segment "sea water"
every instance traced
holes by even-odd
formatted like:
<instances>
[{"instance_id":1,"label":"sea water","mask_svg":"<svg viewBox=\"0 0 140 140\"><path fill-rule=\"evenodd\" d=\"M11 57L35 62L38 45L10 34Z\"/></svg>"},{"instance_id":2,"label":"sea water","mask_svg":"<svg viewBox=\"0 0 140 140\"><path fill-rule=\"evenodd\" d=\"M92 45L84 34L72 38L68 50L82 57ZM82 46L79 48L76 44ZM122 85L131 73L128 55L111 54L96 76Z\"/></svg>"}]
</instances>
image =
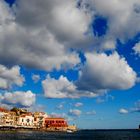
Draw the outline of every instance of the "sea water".
<instances>
[{"instance_id":1,"label":"sea water","mask_svg":"<svg viewBox=\"0 0 140 140\"><path fill-rule=\"evenodd\" d=\"M28 131L1 131L0 134L0 140L140 140L140 131L138 130L81 130L73 133L61 132L46 132Z\"/></svg>"}]
</instances>

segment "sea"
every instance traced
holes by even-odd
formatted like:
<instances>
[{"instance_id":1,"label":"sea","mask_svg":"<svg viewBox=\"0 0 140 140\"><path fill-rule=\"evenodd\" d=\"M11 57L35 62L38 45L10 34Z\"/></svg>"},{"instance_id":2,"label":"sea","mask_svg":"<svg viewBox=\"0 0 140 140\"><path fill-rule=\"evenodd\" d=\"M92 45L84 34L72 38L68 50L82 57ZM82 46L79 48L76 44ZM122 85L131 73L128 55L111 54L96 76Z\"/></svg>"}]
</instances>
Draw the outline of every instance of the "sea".
<instances>
[{"instance_id":1,"label":"sea","mask_svg":"<svg viewBox=\"0 0 140 140\"><path fill-rule=\"evenodd\" d=\"M50 132L32 131L0 131L0 140L140 140L140 130L80 130L78 131L73 133L63 132Z\"/></svg>"}]
</instances>

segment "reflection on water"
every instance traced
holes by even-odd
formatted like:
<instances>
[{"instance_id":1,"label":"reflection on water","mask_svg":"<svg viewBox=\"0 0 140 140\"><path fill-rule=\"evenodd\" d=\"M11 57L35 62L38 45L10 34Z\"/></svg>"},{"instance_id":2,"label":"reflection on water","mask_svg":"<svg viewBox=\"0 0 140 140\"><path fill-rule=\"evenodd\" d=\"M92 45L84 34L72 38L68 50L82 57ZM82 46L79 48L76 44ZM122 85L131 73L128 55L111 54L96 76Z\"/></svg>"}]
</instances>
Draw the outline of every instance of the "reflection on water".
<instances>
[{"instance_id":1,"label":"reflection on water","mask_svg":"<svg viewBox=\"0 0 140 140\"><path fill-rule=\"evenodd\" d=\"M140 140L140 131L138 130L107 130L109 131L101 130L84 130L73 133L59 132L46 132L28 131L0 131L0 140Z\"/></svg>"}]
</instances>

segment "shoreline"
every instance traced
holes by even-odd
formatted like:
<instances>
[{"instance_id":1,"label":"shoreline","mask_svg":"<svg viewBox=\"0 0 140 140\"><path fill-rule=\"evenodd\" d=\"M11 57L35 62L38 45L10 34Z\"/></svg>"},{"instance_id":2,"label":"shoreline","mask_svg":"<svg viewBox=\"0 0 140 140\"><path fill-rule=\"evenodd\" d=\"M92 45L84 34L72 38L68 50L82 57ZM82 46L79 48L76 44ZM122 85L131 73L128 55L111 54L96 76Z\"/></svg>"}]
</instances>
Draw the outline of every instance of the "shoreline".
<instances>
[{"instance_id":1,"label":"shoreline","mask_svg":"<svg viewBox=\"0 0 140 140\"><path fill-rule=\"evenodd\" d=\"M62 130L64 129L52 129L38 128L11 128L7 127L5 128L0 128L0 132L21 132L19 131L28 132L34 132L32 131L37 132L68 132L68 130L66 129ZM71 129L72 132L80 131L78 130L72 131Z\"/></svg>"},{"instance_id":2,"label":"shoreline","mask_svg":"<svg viewBox=\"0 0 140 140\"><path fill-rule=\"evenodd\" d=\"M28 132L26 131L30 132L28 131L42 132L68 132L64 130L54 130L40 129L29 129L31 128L27 129L29 128L23 129L24 128L20 129L19 128L17 129L0 129L0 132L5 132L3 131L7 132L5 131L9 132L7 131L11 132L14 131L12 132L16 131L14 132L18 131L16 132L21 131L23 131ZM140 130L137 128L135 129L78 129L77 131L73 131L73 132L82 131L126 131L133 130L131 131L136 130Z\"/></svg>"}]
</instances>

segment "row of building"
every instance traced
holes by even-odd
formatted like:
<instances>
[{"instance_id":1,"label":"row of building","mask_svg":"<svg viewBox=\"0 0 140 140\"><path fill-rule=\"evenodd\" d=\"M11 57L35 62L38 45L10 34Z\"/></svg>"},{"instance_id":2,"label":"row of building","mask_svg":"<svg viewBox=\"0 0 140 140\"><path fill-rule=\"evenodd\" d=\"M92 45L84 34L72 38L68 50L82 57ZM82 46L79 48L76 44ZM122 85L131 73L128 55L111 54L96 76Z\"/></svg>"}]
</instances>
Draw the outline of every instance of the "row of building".
<instances>
[{"instance_id":1,"label":"row of building","mask_svg":"<svg viewBox=\"0 0 140 140\"><path fill-rule=\"evenodd\" d=\"M0 108L0 126L2 127L11 126L17 128L26 128L39 129L52 130L67 130L69 129L74 131L76 130L76 126L74 125L72 126L68 125L67 121L63 118L57 118L49 117L46 113L42 112L37 112L31 113L33 112L28 112L28 111L24 109L14 108L10 110L4 109L5 108Z\"/></svg>"}]
</instances>

